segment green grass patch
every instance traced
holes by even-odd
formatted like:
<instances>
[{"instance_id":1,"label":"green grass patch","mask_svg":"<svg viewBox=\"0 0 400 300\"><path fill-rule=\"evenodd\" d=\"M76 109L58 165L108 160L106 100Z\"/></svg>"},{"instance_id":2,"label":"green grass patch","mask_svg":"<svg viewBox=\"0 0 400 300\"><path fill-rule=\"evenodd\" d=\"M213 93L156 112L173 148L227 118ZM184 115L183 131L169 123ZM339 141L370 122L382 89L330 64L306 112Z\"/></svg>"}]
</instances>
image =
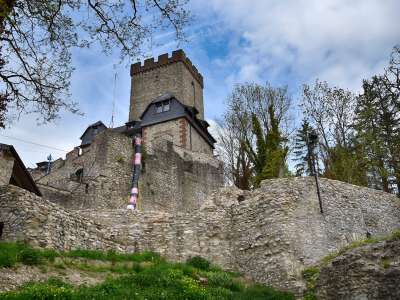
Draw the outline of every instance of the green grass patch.
<instances>
[{"instance_id":1,"label":"green grass patch","mask_svg":"<svg viewBox=\"0 0 400 300\"><path fill-rule=\"evenodd\" d=\"M321 260L321 265L325 265L329 263L338 256L343 254L348 251L368 244L373 244L384 241L391 241L400 240L400 230L396 230L389 235L381 237L373 237L362 240L355 241L339 250L331 253L326 256Z\"/></svg>"},{"instance_id":2,"label":"green grass patch","mask_svg":"<svg viewBox=\"0 0 400 300\"><path fill-rule=\"evenodd\" d=\"M24 246L8 244L7 248L18 249L6 252L15 254L13 264L21 261L24 256L24 263L33 264L49 261L53 266L63 268L76 268L88 271L96 271L113 270L121 275L107 278L103 283L92 286L83 286L75 287L56 278L50 278L47 282L27 284L15 291L0 293L0 299L13 300L41 299L52 300L99 299L137 299L158 300L162 299L209 300L236 300L241 299L262 300L294 300L293 294L284 293L262 285L245 285L240 283L238 279L239 274L226 272L220 268L213 266L203 258L192 259L185 263L171 263L167 262L155 254L150 252L131 254L121 254L114 252L110 252L75 250L67 253L60 253L28 248ZM19 254L22 250L24 255Z\"/></svg>"},{"instance_id":3,"label":"green grass patch","mask_svg":"<svg viewBox=\"0 0 400 300\"><path fill-rule=\"evenodd\" d=\"M307 285L307 289L305 293L304 300L316 300L316 283L319 277L320 271L320 269L316 267L310 267L305 269L304 269L302 273L303 277L305 280Z\"/></svg>"}]
</instances>

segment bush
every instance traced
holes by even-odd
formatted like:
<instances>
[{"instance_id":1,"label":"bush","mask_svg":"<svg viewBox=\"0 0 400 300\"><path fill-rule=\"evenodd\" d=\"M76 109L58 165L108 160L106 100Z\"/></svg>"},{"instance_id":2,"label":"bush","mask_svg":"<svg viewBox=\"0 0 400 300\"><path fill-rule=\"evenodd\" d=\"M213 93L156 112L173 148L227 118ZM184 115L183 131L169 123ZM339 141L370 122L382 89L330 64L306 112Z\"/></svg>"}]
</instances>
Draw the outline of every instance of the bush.
<instances>
[{"instance_id":1,"label":"bush","mask_svg":"<svg viewBox=\"0 0 400 300\"><path fill-rule=\"evenodd\" d=\"M188 259L186 263L196 268L207 271L210 267L210 262L203 258L199 256L195 256L193 257Z\"/></svg>"},{"instance_id":2,"label":"bush","mask_svg":"<svg viewBox=\"0 0 400 300\"><path fill-rule=\"evenodd\" d=\"M10 253L4 252L0 252L0 267L4 267L8 268L14 266L16 263L16 257L9 254Z\"/></svg>"},{"instance_id":3,"label":"bush","mask_svg":"<svg viewBox=\"0 0 400 300\"><path fill-rule=\"evenodd\" d=\"M26 248L21 251L20 250L19 257L21 262L26 265L36 265L40 264L41 260L40 252L38 252L38 251L28 247L26 247Z\"/></svg>"},{"instance_id":4,"label":"bush","mask_svg":"<svg viewBox=\"0 0 400 300\"><path fill-rule=\"evenodd\" d=\"M283 292L277 291L272 288L260 285L255 285L246 289L242 292L237 294L236 293L233 299L238 300L295 300L295 297L290 293Z\"/></svg>"},{"instance_id":5,"label":"bush","mask_svg":"<svg viewBox=\"0 0 400 300\"><path fill-rule=\"evenodd\" d=\"M209 283L210 286L226 288L232 291L240 291L242 288L238 282L233 281L232 277L228 274L224 272L214 272L216 273L211 273L208 275Z\"/></svg>"}]
</instances>

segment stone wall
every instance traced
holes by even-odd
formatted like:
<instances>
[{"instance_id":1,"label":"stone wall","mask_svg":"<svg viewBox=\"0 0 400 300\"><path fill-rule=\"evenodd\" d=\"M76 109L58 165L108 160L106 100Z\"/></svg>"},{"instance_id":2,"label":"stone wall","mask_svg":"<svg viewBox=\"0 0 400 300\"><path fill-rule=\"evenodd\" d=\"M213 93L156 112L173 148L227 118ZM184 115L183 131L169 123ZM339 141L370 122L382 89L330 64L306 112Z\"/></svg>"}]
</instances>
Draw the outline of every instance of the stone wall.
<instances>
[{"instance_id":1,"label":"stone wall","mask_svg":"<svg viewBox=\"0 0 400 300\"><path fill-rule=\"evenodd\" d=\"M70 152L64 161L56 160L57 164L53 164L50 175L46 175L33 173L35 180L43 194L44 198L68 208L74 209L91 208L112 208L125 207L129 197L131 172L132 166L131 162L133 153L131 143L131 139L122 134L116 133L111 130L106 130L95 137L91 145L80 150L77 148ZM81 178L76 174L78 170L82 170L83 174Z\"/></svg>"},{"instance_id":2,"label":"stone wall","mask_svg":"<svg viewBox=\"0 0 400 300\"><path fill-rule=\"evenodd\" d=\"M157 144L163 140L169 141L179 147L184 148L189 151L203 153L213 156L213 149L189 122L184 118L177 119L145 127L142 130L143 143L149 151L152 151L153 144Z\"/></svg>"},{"instance_id":3,"label":"stone wall","mask_svg":"<svg viewBox=\"0 0 400 300\"><path fill-rule=\"evenodd\" d=\"M36 182L40 189L45 199L70 209L86 209L125 208L129 200L132 172L132 159L133 155L131 139L121 134L106 130L95 137L93 143L88 147L83 148L81 154L77 151L73 151L63 162L53 166L51 173L47 175L34 173ZM198 208L212 191L219 188L223 185L222 167L221 162L209 155L188 151L167 141L152 136L153 143L145 143L147 155L143 157L144 167L140 178L139 205L142 210L183 211L189 211ZM83 169L83 175L80 180L75 174L78 169Z\"/></svg>"},{"instance_id":4,"label":"stone wall","mask_svg":"<svg viewBox=\"0 0 400 300\"><path fill-rule=\"evenodd\" d=\"M370 244L351 250L337 257L327 265L322 268L316 284L317 299L335 300L338 299L347 300L364 299L368 300L377 299L400 299L400 237L393 240Z\"/></svg>"},{"instance_id":5,"label":"stone wall","mask_svg":"<svg viewBox=\"0 0 400 300\"><path fill-rule=\"evenodd\" d=\"M154 142L157 143L157 140L165 140L170 141L174 144L178 146L184 147L181 137L182 130L181 126L181 120L185 120L182 117L181 119L177 119L145 127L142 130L143 143L150 153L152 150L152 145Z\"/></svg>"},{"instance_id":6,"label":"stone wall","mask_svg":"<svg viewBox=\"0 0 400 300\"><path fill-rule=\"evenodd\" d=\"M0 240L15 241L24 241L34 246L52 248L60 250L80 249L120 249L119 245L104 234L101 226L89 219L82 216L77 211L68 211L59 206L41 198L32 193L15 186L10 185L0 187L0 222L4 223L3 233Z\"/></svg>"},{"instance_id":7,"label":"stone wall","mask_svg":"<svg viewBox=\"0 0 400 300\"><path fill-rule=\"evenodd\" d=\"M187 145L188 143L187 149L188 149L194 152L198 152L205 153L211 155L213 154L213 149L204 139L192 125L187 122L186 121L187 131Z\"/></svg>"},{"instance_id":8,"label":"stone wall","mask_svg":"<svg viewBox=\"0 0 400 300\"><path fill-rule=\"evenodd\" d=\"M170 142L163 140L158 140L145 149L147 154L143 160L144 168L139 181L139 206L141 210L166 211L176 212L181 211L191 211L200 207L211 193L223 186L223 182L222 163L213 157L206 154L192 152L176 146Z\"/></svg>"},{"instance_id":9,"label":"stone wall","mask_svg":"<svg viewBox=\"0 0 400 300\"><path fill-rule=\"evenodd\" d=\"M157 62L152 58L146 60L142 66L140 62L131 66L131 93L129 121L138 120L150 102L162 94L167 92L171 92L176 96L178 100L187 105L196 107L199 112L199 118L204 119L203 94L203 78L181 49L173 52L171 58L166 54L160 55Z\"/></svg>"},{"instance_id":10,"label":"stone wall","mask_svg":"<svg viewBox=\"0 0 400 300\"><path fill-rule=\"evenodd\" d=\"M321 179L321 186L324 214L320 215L318 202L312 178L273 179L264 181L260 189L250 192L228 187L214 193L196 209L186 212L179 210L163 210L128 211L124 209L68 211L15 187L3 188L0 192L0 220L5 223L4 239L24 239L36 245L67 249L74 247L95 249L102 248L113 248L123 251L134 251L153 250L170 259L181 261L195 255L200 255L227 269L239 271L253 280L271 285L281 289L292 290L299 296L305 288L301 273L305 267L312 265L331 252L339 249L355 240L365 238L367 231L373 236L384 235L400 227L400 208L399 199L392 195L331 180ZM173 200L173 195L166 194L164 201Z\"/></svg>"},{"instance_id":11,"label":"stone wall","mask_svg":"<svg viewBox=\"0 0 400 300\"><path fill-rule=\"evenodd\" d=\"M11 154L8 153L4 151L0 151L0 186L9 184L12 175L14 163L14 159Z\"/></svg>"}]
</instances>

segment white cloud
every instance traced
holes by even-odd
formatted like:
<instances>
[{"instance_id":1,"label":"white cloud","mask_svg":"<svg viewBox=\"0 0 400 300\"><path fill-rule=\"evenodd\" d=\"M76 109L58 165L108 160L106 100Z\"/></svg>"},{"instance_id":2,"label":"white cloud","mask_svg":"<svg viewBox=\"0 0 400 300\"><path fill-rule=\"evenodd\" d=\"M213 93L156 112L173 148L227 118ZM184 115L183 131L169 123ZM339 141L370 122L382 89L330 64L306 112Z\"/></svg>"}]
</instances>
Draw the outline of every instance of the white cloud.
<instances>
[{"instance_id":1,"label":"white cloud","mask_svg":"<svg viewBox=\"0 0 400 300\"><path fill-rule=\"evenodd\" d=\"M274 84L287 84L295 92L301 83L313 81L317 78L355 90L360 88L362 78L381 72L388 59L391 48L400 41L400 27L398 23L400 0L356 0L352 1L340 0L253 0L249 1L237 0L212 0L206 1L192 0L192 9L198 20L189 30L190 43L181 45L204 76L205 82L205 106L207 118L216 119L224 109L223 101L235 83L249 81L264 82L268 80ZM25 162L31 166L37 161L45 159L50 152L55 156L63 154L54 151L3 137L2 134L68 150L79 143L79 137L87 125L101 119L108 125L111 115L114 71L113 64L119 59L102 55L98 49L75 52L74 61L76 68L72 81L73 98L80 102L81 107L86 114L83 118L64 113L57 123L36 127L35 116L24 117L10 129L0 132L0 142L14 144ZM130 79L128 66L117 66L118 78L116 98L116 126L127 121L129 108ZM173 51L177 44L171 41L172 33L168 32L155 37L160 46L149 52L150 57Z\"/></svg>"},{"instance_id":2,"label":"white cloud","mask_svg":"<svg viewBox=\"0 0 400 300\"><path fill-rule=\"evenodd\" d=\"M382 67L387 60L391 49L396 43L400 43L400 27L398 23L399 1L359 0L354 1L338 0L305 0L299 1L277 0L244 1L240 0L210 0L209 3L217 17L223 20L226 30L232 31L246 41L242 44L230 46L229 62L237 66L236 81L261 80L282 81L282 77L290 71L303 81L313 81L318 78L353 89L359 87L362 79L382 70ZM290 76L285 79L290 80Z\"/></svg>"}]
</instances>

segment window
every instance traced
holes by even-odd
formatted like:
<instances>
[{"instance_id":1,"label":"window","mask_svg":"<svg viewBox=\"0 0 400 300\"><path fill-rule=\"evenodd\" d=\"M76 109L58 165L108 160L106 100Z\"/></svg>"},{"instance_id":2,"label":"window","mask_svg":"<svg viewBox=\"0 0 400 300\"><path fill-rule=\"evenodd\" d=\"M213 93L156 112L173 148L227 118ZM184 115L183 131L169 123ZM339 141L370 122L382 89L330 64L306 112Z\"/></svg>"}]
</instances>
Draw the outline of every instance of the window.
<instances>
[{"instance_id":1,"label":"window","mask_svg":"<svg viewBox=\"0 0 400 300\"><path fill-rule=\"evenodd\" d=\"M82 182L83 176L83 168L79 169L75 172L76 179L78 182Z\"/></svg>"},{"instance_id":2,"label":"window","mask_svg":"<svg viewBox=\"0 0 400 300\"><path fill-rule=\"evenodd\" d=\"M163 104L161 103L157 103L156 106L156 113L161 113L163 110Z\"/></svg>"},{"instance_id":3,"label":"window","mask_svg":"<svg viewBox=\"0 0 400 300\"><path fill-rule=\"evenodd\" d=\"M160 113L165 112L170 110L170 100L166 100L168 101L159 102L161 103L156 103L156 113Z\"/></svg>"},{"instance_id":4,"label":"window","mask_svg":"<svg viewBox=\"0 0 400 300\"><path fill-rule=\"evenodd\" d=\"M170 101L169 100L164 102L163 103L163 111L165 112L170 110Z\"/></svg>"}]
</instances>

